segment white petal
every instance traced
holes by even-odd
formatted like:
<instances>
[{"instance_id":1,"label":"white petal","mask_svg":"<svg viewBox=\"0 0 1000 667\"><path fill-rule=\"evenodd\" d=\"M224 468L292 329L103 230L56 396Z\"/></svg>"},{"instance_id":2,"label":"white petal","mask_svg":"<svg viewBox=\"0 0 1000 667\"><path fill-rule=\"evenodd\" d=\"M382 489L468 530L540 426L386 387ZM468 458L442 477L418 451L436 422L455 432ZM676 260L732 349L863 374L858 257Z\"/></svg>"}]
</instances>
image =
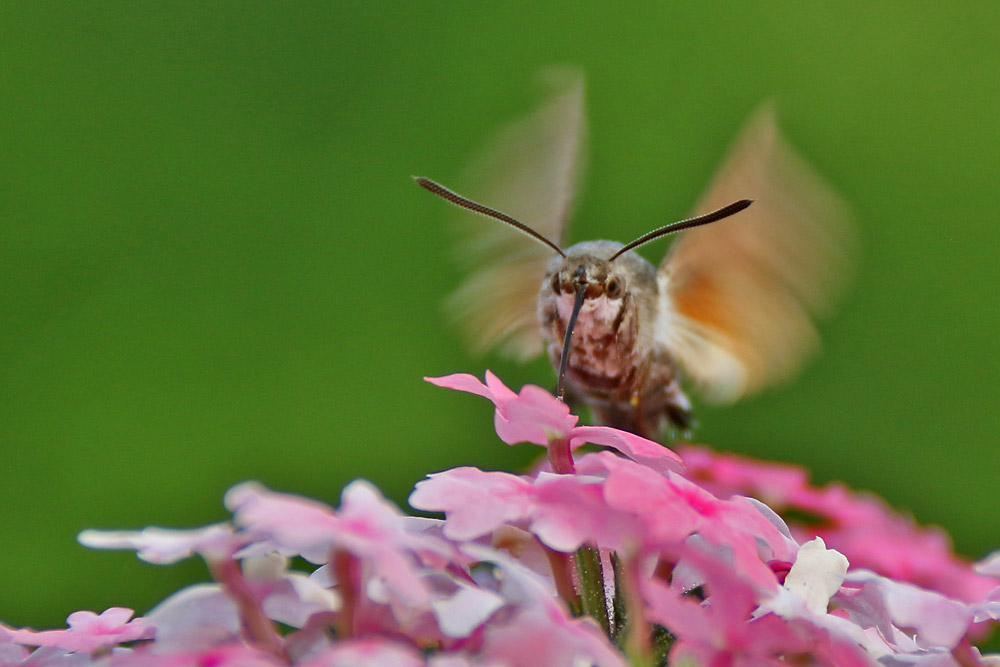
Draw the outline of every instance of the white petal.
<instances>
[{"instance_id":1,"label":"white petal","mask_svg":"<svg viewBox=\"0 0 1000 667\"><path fill-rule=\"evenodd\" d=\"M839 589L845 577L849 563L846 557L835 550L827 549L822 538L817 537L800 547L797 557L785 580L784 588L805 600L808 610L815 614L825 614L830 599Z\"/></svg>"}]
</instances>

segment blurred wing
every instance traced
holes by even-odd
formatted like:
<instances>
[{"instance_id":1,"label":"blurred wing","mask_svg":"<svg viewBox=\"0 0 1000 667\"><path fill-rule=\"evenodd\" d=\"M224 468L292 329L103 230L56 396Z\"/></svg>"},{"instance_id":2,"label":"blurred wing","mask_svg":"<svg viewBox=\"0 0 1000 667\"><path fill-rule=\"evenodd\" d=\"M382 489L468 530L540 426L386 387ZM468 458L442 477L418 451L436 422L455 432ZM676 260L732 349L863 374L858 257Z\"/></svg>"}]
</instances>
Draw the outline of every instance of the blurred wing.
<instances>
[{"instance_id":1,"label":"blurred wing","mask_svg":"<svg viewBox=\"0 0 1000 667\"><path fill-rule=\"evenodd\" d=\"M709 401L728 402L789 378L817 346L819 340L810 315L825 314L849 272L850 227L848 209L832 189L779 133L772 108L766 106L755 114L736 141L719 172L696 207L696 213L712 210L742 198L754 199L753 205L730 219L682 233L661 265L659 275L661 300L656 331L657 338L669 344L687 373Z\"/></svg>"},{"instance_id":2,"label":"blurred wing","mask_svg":"<svg viewBox=\"0 0 1000 667\"><path fill-rule=\"evenodd\" d=\"M554 90L540 109L501 131L473 167L460 192L476 201L514 217L559 245L570 210L580 165L585 130L582 75L564 72L557 75ZM526 361L543 351L537 316L537 297L546 266L554 251L503 224L463 212L461 221L463 237L459 250L471 273L446 304L473 350L484 351L496 347L505 355Z\"/></svg>"}]
</instances>

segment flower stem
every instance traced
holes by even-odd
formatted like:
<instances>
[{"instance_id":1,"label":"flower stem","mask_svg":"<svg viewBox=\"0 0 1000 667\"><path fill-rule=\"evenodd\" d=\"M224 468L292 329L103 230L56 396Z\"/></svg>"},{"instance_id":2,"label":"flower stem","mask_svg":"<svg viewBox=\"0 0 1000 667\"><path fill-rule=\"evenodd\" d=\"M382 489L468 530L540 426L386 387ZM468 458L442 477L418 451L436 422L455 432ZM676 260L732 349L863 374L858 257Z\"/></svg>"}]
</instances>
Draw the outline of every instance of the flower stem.
<instances>
[{"instance_id":1,"label":"flower stem","mask_svg":"<svg viewBox=\"0 0 1000 667\"><path fill-rule=\"evenodd\" d=\"M572 564L569 554L556 551L540 543L549 563L557 593L563 599L574 614L579 614L581 610L580 599L573 585Z\"/></svg>"},{"instance_id":2,"label":"flower stem","mask_svg":"<svg viewBox=\"0 0 1000 667\"><path fill-rule=\"evenodd\" d=\"M960 667L983 667L984 664L976 650L972 646L967 639L963 639L952 651L952 656Z\"/></svg>"},{"instance_id":3,"label":"flower stem","mask_svg":"<svg viewBox=\"0 0 1000 667\"><path fill-rule=\"evenodd\" d=\"M356 559L347 551L337 549L332 552L330 561L338 586L338 592L341 598L341 608L339 612L336 627L338 638L343 639L355 636L356 629L360 588Z\"/></svg>"},{"instance_id":4,"label":"flower stem","mask_svg":"<svg viewBox=\"0 0 1000 667\"><path fill-rule=\"evenodd\" d=\"M584 545L574 553L577 570L582 614L595 618L608 637L612 636L599 551L594 548Z\"/></svg>"},{"instance_id":5,"label":"flower stem","mask_svg":"<svg viewBox=\"0 0 1000 667\"><path fill-rule=\"evenodd\" d=\"M287 663L290 661L281 638L270 619L265 615L260 601L251 589L236 560L227 559L208 563L213 576L221 585L226 594L236 605L241 623L241 632L247 642Z\"/></svg>"},{"instance_id":6,"label":"flower stem","mask_svg":"<svg viewBox=\"0 0 1000 667\"><path fill-rule=\"evenodd\" d=\"M611 552L611 558L614 586L614 594L612 602L613 618L613 633L611 638L618 647L621 648L624 640L624 633L627 623L627 606L625 598L625 591L624 586L621 580L622 576L622 569L624 565L621 558L616 552Z\"/></svg>"},{"instance_id":7,"label":"flower stem","mask_svg":"<svg viewBox=\"0 0 1000 667\"><path fill-rule=\"evenodd\" d=\"M569 439L565 437L557 437L549 439L547 450L550 463L554 472L561 474L574 474L575 468L569 445Z\"/></svg>"}]
</instances>

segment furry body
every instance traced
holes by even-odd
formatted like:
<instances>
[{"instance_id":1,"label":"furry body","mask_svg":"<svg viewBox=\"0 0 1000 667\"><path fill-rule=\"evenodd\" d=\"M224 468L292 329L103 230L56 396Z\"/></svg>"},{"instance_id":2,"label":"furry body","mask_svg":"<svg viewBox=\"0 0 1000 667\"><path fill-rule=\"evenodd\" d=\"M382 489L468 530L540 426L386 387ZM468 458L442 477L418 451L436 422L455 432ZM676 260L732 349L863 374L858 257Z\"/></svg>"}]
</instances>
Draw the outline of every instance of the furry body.
<instances>
[{"instance_id":1,"label":"furry body","mask_svg":"<svg viewBox=\"0 0 1000 667\"><path fill-rule=\"evenodd\" d=\"M566 251L566 258L554 256L547 269L538 295L538 317L549 357L555 367L560 365L564 340L577 286L585 284L585 298L572 336L567 373L567 386L571 396L593 406L602 422L649 436L658 434L667 423L681 430L690 427L690 405L680 386L676 363L666 346L657 340L654 329L659 301L656 267L631 250L612 261L607 260L623 245L608 241L578 243Z\"/></svg>"}]
</instances>

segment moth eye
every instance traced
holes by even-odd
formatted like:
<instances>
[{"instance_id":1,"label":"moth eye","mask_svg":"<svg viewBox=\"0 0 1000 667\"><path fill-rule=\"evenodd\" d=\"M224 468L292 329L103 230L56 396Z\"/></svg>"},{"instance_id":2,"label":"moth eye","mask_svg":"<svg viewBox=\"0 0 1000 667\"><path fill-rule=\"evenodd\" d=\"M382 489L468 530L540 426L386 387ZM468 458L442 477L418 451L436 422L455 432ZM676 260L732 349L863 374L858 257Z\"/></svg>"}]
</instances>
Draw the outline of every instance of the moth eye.
<instances>
[{"instance_id":1,"label":"moth eye","mask_svg":"<svg viewBox=\"0 0 1000 667\"><path fill-rule=\"evenodd\" d=\"M558 272L552 275L551 282L551 288L557 295L560 291L560 276Z\"/></svg>"},{"instance_id":2,"label":"moth eye","mask_svg":"<svg viewBox=\"0 0 1000 667\"><path fill-rule=\"evenodd\" d=\"M623 290L623 280L617 276L613 276L608 281L605 288L605 292L608 298L615 299L619 298L622 294Z\"/></svg>"}]
</instances>

